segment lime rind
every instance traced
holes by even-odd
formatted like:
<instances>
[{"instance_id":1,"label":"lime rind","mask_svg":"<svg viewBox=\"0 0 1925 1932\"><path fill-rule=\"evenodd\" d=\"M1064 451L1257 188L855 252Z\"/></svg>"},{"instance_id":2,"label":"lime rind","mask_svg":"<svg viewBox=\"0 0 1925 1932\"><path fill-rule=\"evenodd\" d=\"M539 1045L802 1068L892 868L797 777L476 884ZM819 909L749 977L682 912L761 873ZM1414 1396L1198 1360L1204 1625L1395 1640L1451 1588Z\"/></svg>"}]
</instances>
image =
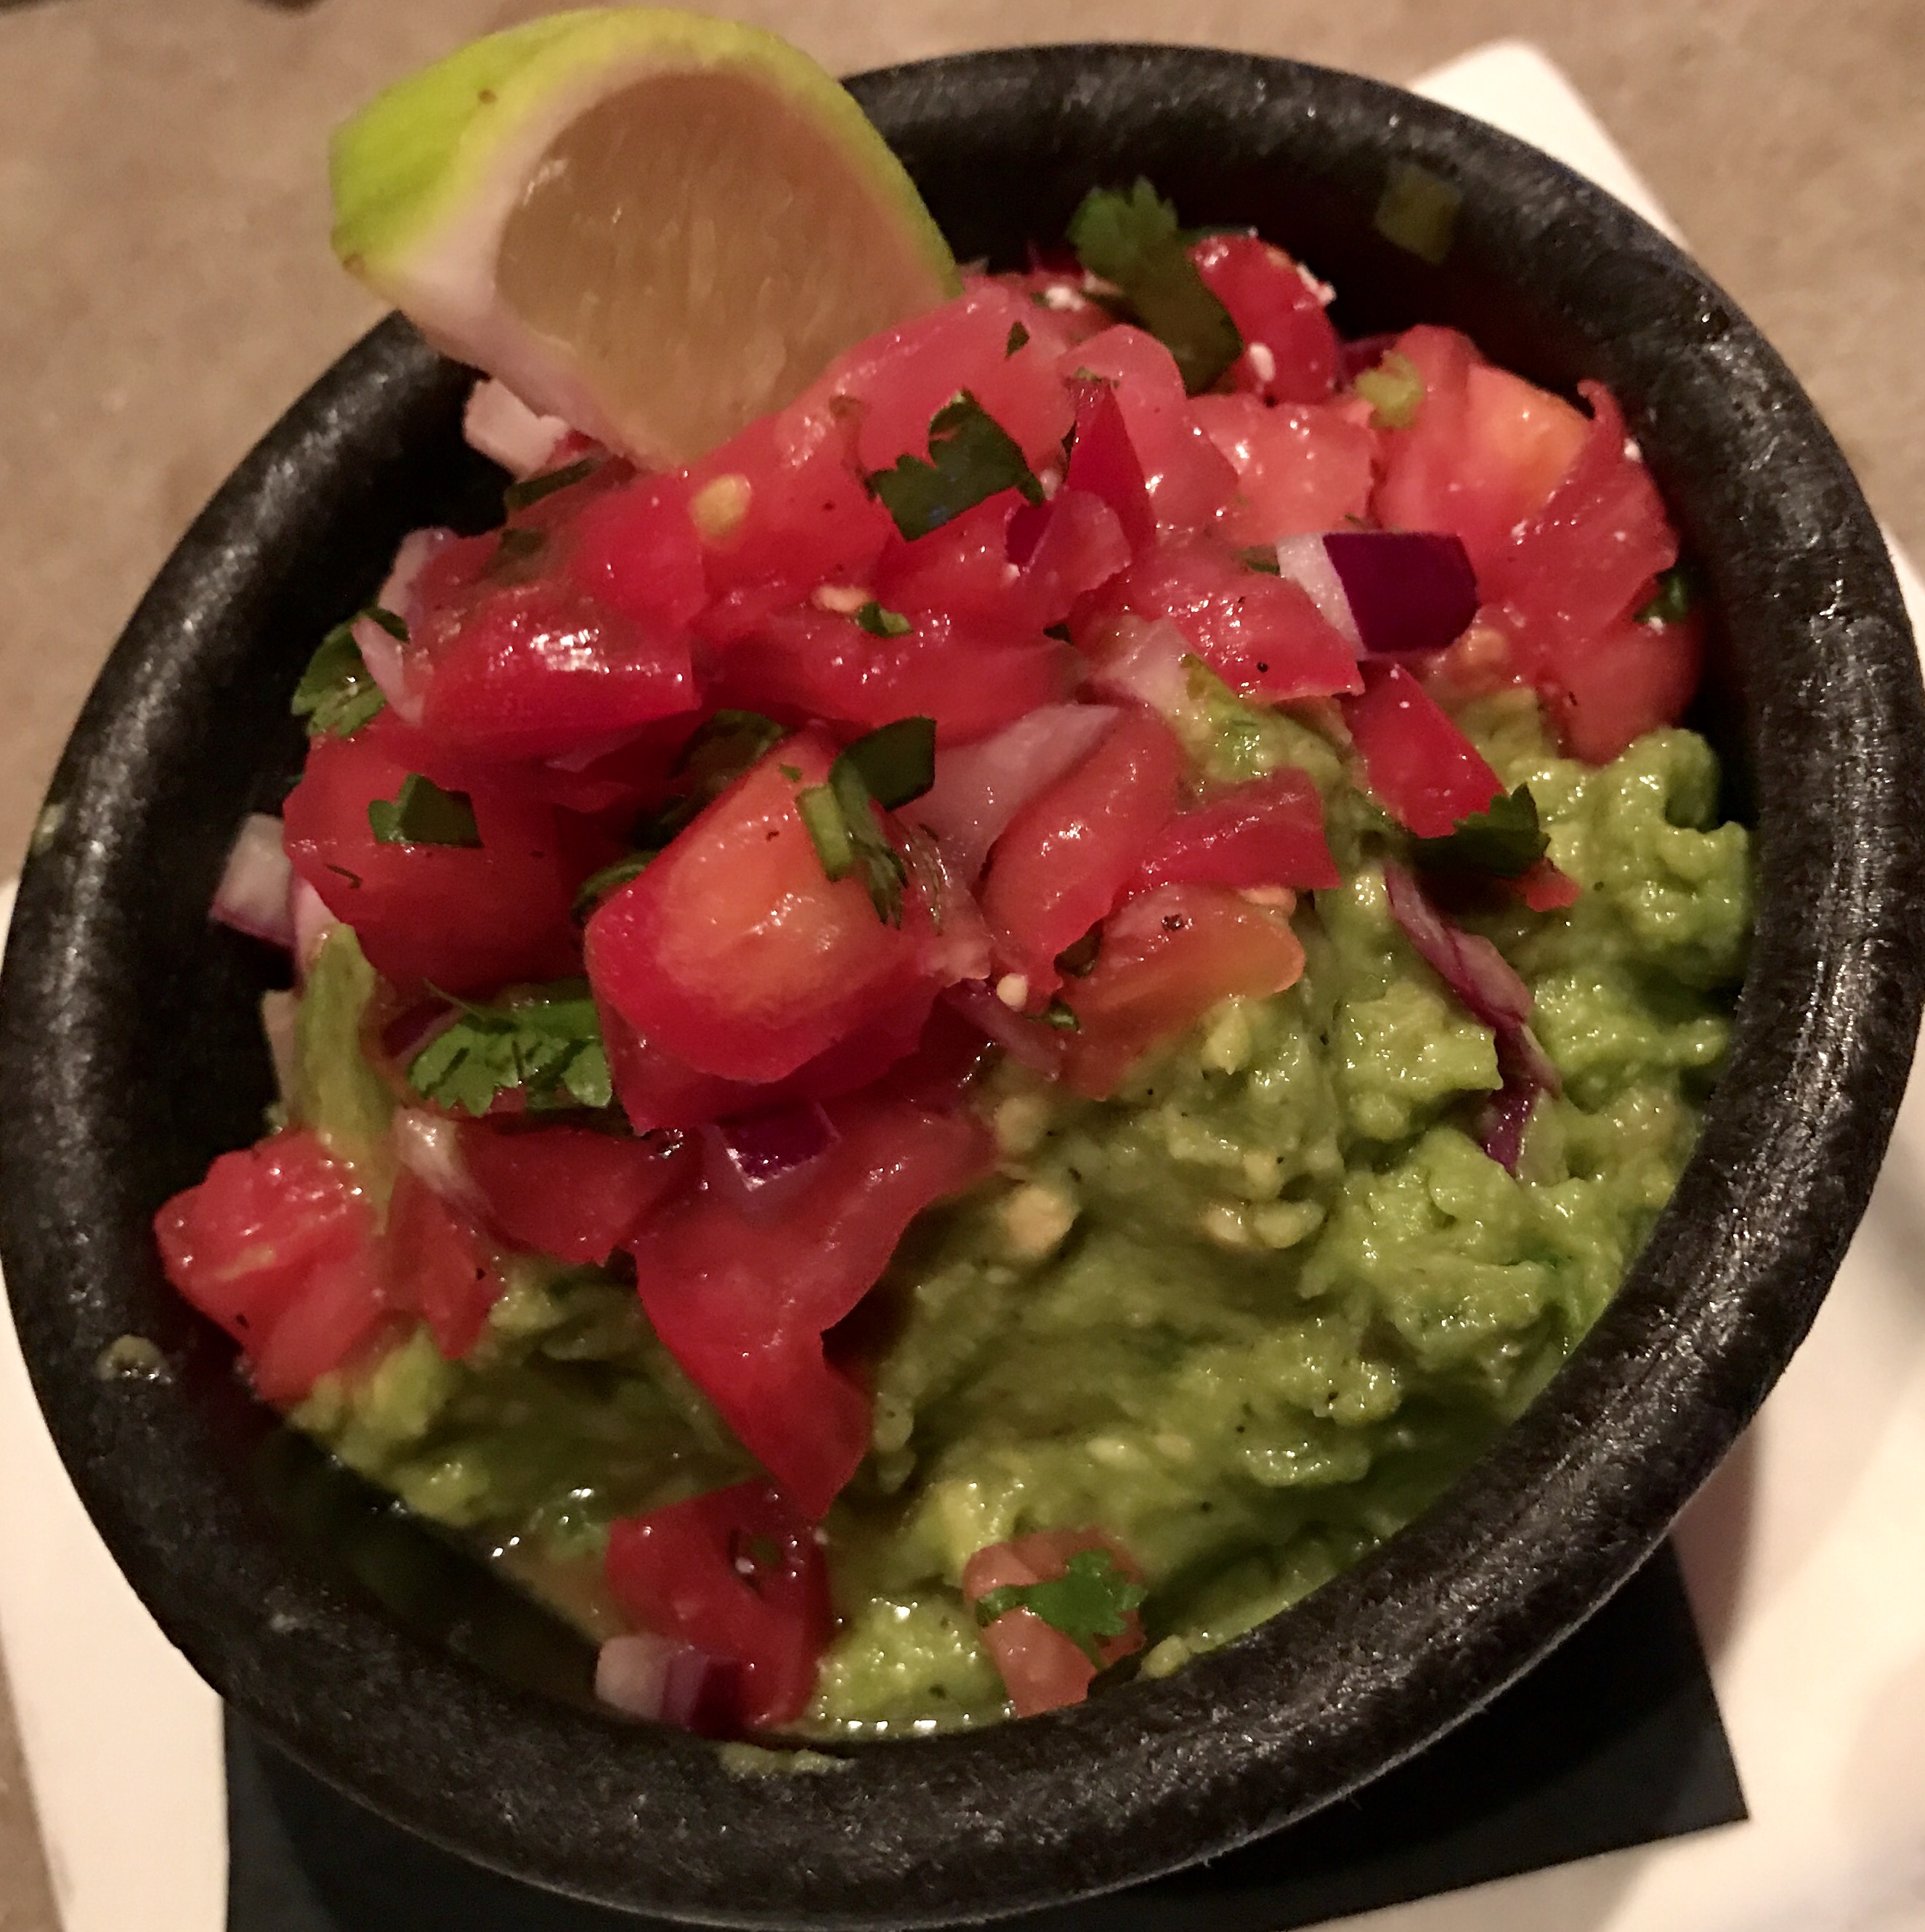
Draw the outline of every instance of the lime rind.
<instances>
[{"instance_id":1,"label":"lime rind","mask_svg":"<svg viewBox=\"0 0 1925 1932\"><path fill-rule=\"evenodd\" d=\"M549 148L577 118L607 98L655 76L718 71L763 86L828 136L876 207L879 228L927 272L931 306L961 286L952 255L907 173L845 88L800 50L761 29L670 10L621 7L553 14L481 39L383 92L335 133L331 156L334 250L352 272L407 314L439 347L499 377L527 404L646 459L665 452L639 448L604 412L592 382L555 344L529 328L495 298L495 272L502 233L529 180Z\"/></svg>"}]
</instances>

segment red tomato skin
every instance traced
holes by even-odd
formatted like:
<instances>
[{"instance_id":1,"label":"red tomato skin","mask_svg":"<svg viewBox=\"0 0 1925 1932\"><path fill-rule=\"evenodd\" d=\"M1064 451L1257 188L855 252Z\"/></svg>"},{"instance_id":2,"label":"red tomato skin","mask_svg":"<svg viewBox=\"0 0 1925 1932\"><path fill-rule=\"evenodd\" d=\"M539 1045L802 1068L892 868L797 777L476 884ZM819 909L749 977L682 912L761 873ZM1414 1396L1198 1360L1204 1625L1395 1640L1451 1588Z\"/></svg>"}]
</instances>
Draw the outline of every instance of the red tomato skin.
<instances>
[{"instance_id":1,"label":"red tomato skin","mask_svg":"<svg viewBox=\"0 0 1925 1932\"><path fill-rule=\"evenodd\" d=\"M910 1220L934 1202L960 1192L989 1170L994 1152L986 1130L973 1117L855 1097L829 1107L840 1135L793 1207L780 1216L752 1220L706 1190L670 1203L630 1242L641 1300L661 1340L749 1450L807 1516L818 1520L853 1474L869 1443L869 1396L825 1356L823 1334L851 1312L880 1276Z\"/></svg>"},{"instance_id":2,"label":"red tomato skin","mask_svg":"<svg viewBox=\"0 0 1925 1932\"><path fill-rule=\"evenodd\" d=\"M379 1249L370 1244L345 1258L325 1262L313 1270L298 1295L249 1356L253 1388L262 1400L281 1406L304 1400L320 1376L361 1358L391 1324L385 1270Z\"/></svg>"},{"instance_id":3,"label":"red tomato skin","mask_svg":"<svg viewBox=\"0 0 1925 1932\"><path fill-rule=\"evenodd\" d=\"M906 997L921 979L919 915L911 904L900 928L882 922L856 875L829 881L795 802L800 790L824 782L834 754L826 739L811 730L788 739L700 814L641 874L604 900L589 921L585 937L588 973L597 997L652 1044L703 1072L756 1084L780 1080L846 1036L877 1010Z\"/></svg>"},{"instance_id":4,"label":"red tomato skin","mask_svg":"<svg viewBox=\"0 0 1925 1932\"><path fill-rule=\"evenodd\" d=\"M604 1562L604 1576L616 1599L637 1624L742 1666L737 1723L757 1731L787 1724L801 1714L813 1694L819 1660L834 1630L826 1564L810 1522L772 1484L745 1482L613 1524ZM777 1561L760 1553L772 1547Z\"/></svg>"},{"instance_id":5,"label":"red tomato skin","mask_svg":"<svg viewBox=\"0 0 1925 1932\"><path fill-rule=\"evenodd\" d=\"M646 628L679 632L694 621L708 598L701 548L689 509L690 492L685 477L673 476L640 477L617 490L598 496L576 512L568 525L563 568L568 578L599 606Z\"/></svg>"},{"instance_id":6,"label":"red tomato skin","mask_svg":"<svg viewBox=\"0 0 1925 1932\"><path fill-rule=\"evenodd\" d=\"M404 1168L397 1177L388 1208L382 1253L385 1273L385 1303L391 1309L419 1316L427 1322L443 1358L452 1360L465 1358L478 1340L504 1286L490 1256L471 1227L412 1172Z\"/></svg>"},{"instance_id":7,"label":"red tomato skin","mask_svg":"<svg viewBox=\"0 0 1925 1932\"><path fill-rule=\"evenodd\" d=\"M1582 886L1547 857L1540 860L1510 884L1514 893L1530 910L1542 912L1560 910L1574 904L1582 895Z\"/></svg>"},{"instance_id":8,"label":"red tomato skin","mask_svg":"<svg viewBox=\"0 0 1925 1932\"><path fill-rule=\"evenodd\" d=\"M387 713L349 739L325 736L311 741L303 778L284 806L285 844L295 871L315 889L334 915L352 926L371 964L405 991L427 981L453 993L482 992L510 980L559 978L577 970L577 944L568 912L574 890L586 868L568 851L553 808L508 786L475 786L469 794L483 844L479 849L379 844L367 817L370 800L395 798L411 768L390 752Z\"/></svg>"},{"instance_id":9,"label":"red tomato skin","mask_svg":"<svg viewBox=\"0 0 1925 1932\"><path fill-rule=\"evenodd\" d=\"M1067 693L1074 671L1073 655L1059 642L1036 634L1014 639L997 634L992 625L933 610L918 613L910 632L894 638L874 638L847 616L805 605L766 619L755 634L730 647L716 663L710 688L715 703L796 718L827 718L867 731L909 715L933 717L940 744L963 743L991 734L1039 705L1060 701Z\"/></svg>"},{"instance_id":10,"label":"red tomato skin","mask_svg":"<svg viewBox=\"0 0 1925 1932\"><path fill-rule=\"evenodd\" d=\"M1025 1717L1084 1701L1098 1667L1075 1641L1025 1607L1001 1616L981 1630L981 1640L1003 1677L1017 1716ZM983 1548L970 1557L962 1579L963 1594L971 1606L993 1589L1055 1580L1066 1574L1071 1557L1087 1549L1108 1550L1126 1575L1141 1581L1141 1572L1124 1546L1104 1532L1090 1529L1036 1532ZM1131 1611L1123 1635L1099 1642L1097 1652L1106 1666L1142 1648L1144 1639L1139 1616Z\"/></svg>"},{"instance_id":11,"label":"red tomato skin","mask_svg":"<svg viewBox=\"0 0 1925 1932\"><path fill-rule=\"evenodd\" d=\"M1234 994L1261 997L1285 990L1301 975L1305 955L1287 920L1219 885L1164 886L1128 902L1106 924L1095 966L1087 976L1066 985L1062 996L1078 1021L1078 1030L1067 1036L1063 1078L1071 1090L1090 1099L1106 1098L1144 1054L1182 1036L1221 1000Z\"/></svg>"},{"instance_id":12,"label":"red tomato skin","mask_svg":"<svg viewBox=\"0 0 1925 1932\"><path fill-rule=\"evenodd\" d=\"M486 1201L489 1221L515 1246L578 1264L604 1264L658 1202L687 1175L688 1165L677 1150L568 1123L510 1129L484 1120L464 1120L458 1129L463 1160Z\"/></svg>"},{"instance_id":13,"label":"red tomato skin","mask_svg":"<svg viewBox=\"0 0 1925 1932\"><path fill-rule=\"evenodd\" d=\"M1156 522L1143 468L1112 382L1084 379L1076 383L1075 434L1065 479L1066 489L1094 495L1111 509L1132 554L1141 554L1156 542Z\"/></svg>"},{"instance_id":14,"label":"red tomato skin","mask_svg":"<svg viewBox=\"0 0 1925 1932\"><path fill-rule=\"evenodd\" d=\"M1189 250L1202 278L1229 312L1246 345L1261 345L1268 352L1270 368L1247 347L1228 375L1231 386L1273 404L1318 402L1330 396L1341 366L1339 339L1321 300L1282 250L1252 235L1207 236Z\"/></svg>"},{"instance_id":15,"label":"red tomato skin","mask_svg":"<svg viewBox=\"0 0 1925 1932\"><path fill-rule=\"evenodd\" d=\"M373 1214L349 1167L332 1158L310 1130L290 1128L252 1147L219 1155L200 1182L172 1197L154 1216L154 1229L167 1279L183 1297L247 1348L258 1347L317 1268L348 1260L366 1244L373 1232Z\"/></svg>"},{"instance_id":16,"label":"red tomato skin","mask_svg":"<svg viewBox=\"0 0 1925 1932\"><path fill-rule=\"evenodd\" d=\"M1345 718L1364 764L1371 790L1390 814L1419 837L1445 837L1462 819L1486 811L1503 788L1495 772L1457 726L1403 666L1372 662L1364 665L1364 695L1344 700Z\"/></svg>"},{"instance_id":17,"label":"red tomato skin","mask_svg":"<svg viewBox=\"0 0 1925 1932\"><path fill-rule=\"evenodd\" d=\"M1354 651L1296 582L1253 570L1222 545L1207 538L1167 543L1126 572L1105 590L1098 604L1103 611L1121 608L1147 620L1168 618L1181 630L1194 650L1232 689L1277 702L1355 692L1363 688Z\"/></svg>"},{"instance_id":18,"label":"red tomato skin","mask_svg":"<svg viewBox=\"0 0 1925 1932\"><path fill-rule=\"evenodd\" d=\"M1571 754L1595 766L1609 763L1645 732L1677 722L1696 690L1702 666L1702 627L1694 616L1680 624L1642 623L1627 616L1562 656L1534 680Z\"/></svg>"},{"instance_id":19,"label":"red tomato skin","mask_svg":"<svg viewBox=\"0 0 1925 1932\"><path fill-rule=\"evenodd\" d=\"M1296 890L1333 889L1341 878L1325 839L1321 797L1307 772L1287 767L1238 788L1198 808L1171 818L1147 851L1127 888L1132 896L1171 884L1210 884L1236 889L1279 886Z\"/></svg>"},{"instance_id":20,"label":"red tomato skin","mask_svg":"<svg viewBox=\"0 0 1925 1932\"><path fill-rule=\"evenodd\" d=\"M1087 758L1025 806L1002 834L992 852L980 899L996 958L1028 978L1030 1004L1040 1004L1061 981L1055 958L1110 911L1148 846L1174 812L1183 754L1166 724L1147 710L1123 712Z\"/></svg>"},{"instance_id":21,"label":"red tomato skin","mask_svg":"<svg viewBox=\"0 0 1925 1932\"><path fill-rule=\"evenodd\" d=\"M1286 404L1268 408L1250 395L1200 395L1191 403L1192 416L1237 472L1236 495L1218 515L1217 534L1238 548L1264 545L1286 536L1343 528L1348 519L1366 516L1374 485L1379 439L1365 408L1355 399L1312 405Z\"/></svg>"},{"instance_id":22,"label":"red tomato skin","mask_svg":"<svg viewBox=\"0 0 1925 1932\"><path fill-rule=\"evenodd\" d=\"M1170 352L1154 338L1135 328L1119 325L1096 336L1059 358L1057 368L1066 381L1079 382L1092 375L1112 385L1134 452L1141 465L1159 530L1189 530L1205 522L1230 500L1237 487L1234 470L1192 418L1180 374Z\"/></svg>"}]
</instances>

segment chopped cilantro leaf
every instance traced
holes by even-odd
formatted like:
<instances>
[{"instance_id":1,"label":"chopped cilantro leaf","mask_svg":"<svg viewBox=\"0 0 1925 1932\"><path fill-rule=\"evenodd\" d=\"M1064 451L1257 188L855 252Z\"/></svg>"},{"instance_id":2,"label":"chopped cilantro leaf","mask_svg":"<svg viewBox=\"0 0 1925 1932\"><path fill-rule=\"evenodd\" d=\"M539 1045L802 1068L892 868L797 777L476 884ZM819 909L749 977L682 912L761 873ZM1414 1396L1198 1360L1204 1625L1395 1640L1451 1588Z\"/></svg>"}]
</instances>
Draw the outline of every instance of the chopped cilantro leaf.
<instances>
[{"instance_id":1,"label":"chopped cilantro leaf","mask_svg":"<svg viewBox=\"0 0 1925 1932\"><path fill-rule=\"evenodd\" d=\"M541 530L525 526L510 526L502 530L494 562L496 565L525 561L539 552L546 543L546 534Z\"/></svg>"},{"instance_id":2,"label":"chopped cilantro leaf","mask_svg":"<svg viewBox=\"0 0 1925 1932\"><path fill-rule=\"evenodd\" d=\"M873 796L858 765L847 751L836 758L830 770L829 785L847 828L853 859L879 918L891 926L901 925L904 889L907 877L907 862L884 836L875 819Z\"/></svg>"},{"instance_id":3,"label":"chopped cilantro leaf","mask_svg":"<svg viewBox=\"0 0 1925 1932\"><path fill-rule=\"evenodd\" d=\"M1272 545L1257 545L1242 549L1239 554L1240 560L1249 569L1272 575L1281 575L1281 568L1275 547Z\"/></svg>"},{"instance_id":4,"label":"chopped cilantro leaf","mask_svg":"<svg viewBox=\"0 0 1925 1932\"><path fill-rule=\"evenodd\" d=\"M851 829L832 786L822 784L805 788L796 795L797 812L813 842L826 877L834 884L847 875L855 863Z\"/></svg>"},{"instance_id":5,"label":"chopped cilantro leaf","mask_svg":"<svg viewBox=\"0 0 1925 1932\"><path fill-rule=\"evenodd\" d=\"M863 631L882 638L906 634L912 628L910 620L901 614L885 608L878 601L871 598L853 613L853 621Z\"/></svg>"},{"instance_id":6,"label":"chopped cilantro leaf","mask_svg":"<svg viewBox=\"0 0 1925 1932\"><path fill-rule=\"evenodd\" d=\"M1098 1640L1124 1636L1129 1630L1127 1616L1142 1604L1147 1594L1145 1587L1128 1579L1107 1548L1081 1550L1069 1558L1064 1576L1052 1581L994 1588L978 1598L975 1608L979 1626L986 1627L1015 1609L1027 1609L1077 1643L1094 1664L1102 1664Z\"/></svg>"},{"instance_id":7,"label":"chopped cilantro leaf","mask_svg":"<svg viewBox=\"0 0 1925 1932\"><path fill-rule=\"evenodd\" d=\"M790 732L787 728L759 712L724 708L715 712L687 742L676 761L675 772L691 776L706 803L756 764Z\"/></svg>"},{"instance_id":8,"label":"chopped cilantro leaf","mask_svg":"<svg viewBox=\"0 0 1925 1932\"><path fill-rule=\"evenodd\" d=\"M511 514L529 507L553 494L588 478L600 465L597 458L586 458L558 470L533 476L511 484L504 492L504 509Z\"/></svg>"},{"instance_id":9,"label":"chopped cilantro leaf","mask_svg":"<svg viewBox=\"0 0 1925 1932\"><path fill-rule=\"evenodd\" d=\"M1205 283L1187 251L1173 206L1162 199L1147 181L1140 178L1128 193L1098 189L1087 194L1069 223L1069 238L1085 270L1114 285L1137 319L1171 351L1191 394L1209 388L1243 353L1243 340L1227 308Z\"/></svg>"},{"instance_id":10,"label":"chopped cilantro leaf","mask_svg":"<svg viewBox=\"0 0 1925 1932\"><path fill-rule=\"evenodd\" d=\"M1462 197L1459 189L1430 170L1413 162L1393 163L1372 220L1377 231L1396 245L1435 266L1441 264L1450 254Z\"/></svg>"},{"instance_id":11,"label":"chopped cilantro leaf","mask_svg":"<svg viewBox=\"0 0 1925 1932\"><path fill-rule=\"evenodd\" d=\"M606 898L637 876L659 854L658 850L635 850L592 873L577 889L573 903L573 913L577 920L586 918Z\"/></svg>"},{"instance_id":12,"label":"chopped cilantro leaf","mask_svg":"<svg viewBox=\"0 0 1925 1932\"><path fill-rule=\"evenodd\" d=\"M1031 339L1030 332L1024 323L1019 321L1012 325L1006 342L1006 359L1017 354Z\"/></svg>"},{"instance_id":13,"label":"chopped cilantro leaf","mask_svg":"<svg viewBox=\"0 0 1925 1932\"><path fill-rule=\"evenodd\" d=\"M1069 977L1085 978L1093 971L1099 956L1102 933L1099 923L1058 954L1054 962L1058 970Z\"/></svg>"},{"instance_id":14,"label":"chopped cilantro leaf","mask_svg":"<svg viewBox=\"0 0 1925 1932\"><path fill-rule=\"evenodd\" d=\"M1042 1015L1045 1023L1055 1030L1071 1033L1080 1031L1080 1020L1074 1011L1060 998L1053 998Z\"/></svg>"},{"instance_id":15,"label":"chopped cilantro leaf","mask_svg":"<svg viewBox=\"0 0 1925 1932\"><path fill-rule=\"evenodd\" d=\"M1353 381L1354 392L1372 405L1372 427L1381 429L1405 429L1411 426L1426 392L1422 375L1409 358L1397 351L1390 351L1373 368L1360 373Z\"/></svg>"},{"instance_id":16,"label":"chopped cilantro leaf","mask_svg":"<svg viewBox=\"0 0 1925 1932\"><path fill-rule=\"evenodd\" d=\"M913 541L938 530L964 512L1006 488L1017 488L1030 502L1040 503L1045 497L1042 485L1029 467L1019 446L967 389L937 412L929 425L928 462L905 453L889 469L868 473L865 486L884 506L904 540Z\"/></svg>"},{"instance_id":17,"label":"chopped cilantro leaf","mask_svg":"<svg viewBox=\"0 0 1925 1932\"><path fill-rule=\"evenodd\" d=\"M1485 812L1460 820L1450 835L1412 842L1413 857L1420 868L1428 870L1482 872L1503 878L1518 878L1545 856L1549 841L1541 827L1534 799L1527 784L1521 784L1509 795L1499 794Z\"/></svg>"},{"instance_id":18,"label":"chopped cilantro leaf","mask_svg":"<svg viewBox=\"0 0 1925 1932\"><path fill-rule=\"evenodd\" d=\"M841 755L856 767L870 796L886 809L895 810L925 794L933 784L936 724L931 718L918 716L901 718L874 730L851 743Z\"/></svg>"},{"instance_id":19,"label":"chopped cilantro leaf","mask_svg":"<svg viewBox=\"0 0 1925 1932\"><path fill-rule=\"evenodd\" d=\"M385 707L385 698L370 673L353 632L354 618L330 630L316 650L293 694L290 708L295 716L305 718L310 736L329 734L346 737L367 723ZM407 639L406 626L400 618L375 606L357 614L371 618L401 642Z\"/></svg>"},{"instance_id":20,"label":"chopped cilantro leaf","mask_svg":"<svg viewBox=\"0 0 1925 1932\"><path fill-rule=\"evenodd\" d=\"M608 1107L615 1097L594 1003L580 982L562 982L523 1001L483 1006L455 1000L460 1015L416 1054L407 1068L407 1083L423 1097L454 1110L481 1115L502 1091L520 1090L530 1109L542 1110L576 1105L594 1109Z\"/></svg>"},{"instance_id":21,"label":"chopped cilantro leaf","mask_svg":"<svg viewBox=\"0 0 1925 1932\"><path fill-rule=\"evenodd\" d=\"M367 806L369 824L377 843L477 848L482 844L469 794L457 790L444 790L421 774L407 774L394 800L373 800Z\"/></svg>"},{"instance_id":22,"label":"chopped cilantro leaf","mask_svg":"<svg viewBox=\"0 0 1925 1932\"><path fill-rule=\"evenodd\" d=\"M1681 622L1689 615L1697 602L1697 590L1690 568L1681 564L1659 574L1656 594L1636 614L1637 622L1647 624L1672 624Z\"/></svg>"}]
</instances>

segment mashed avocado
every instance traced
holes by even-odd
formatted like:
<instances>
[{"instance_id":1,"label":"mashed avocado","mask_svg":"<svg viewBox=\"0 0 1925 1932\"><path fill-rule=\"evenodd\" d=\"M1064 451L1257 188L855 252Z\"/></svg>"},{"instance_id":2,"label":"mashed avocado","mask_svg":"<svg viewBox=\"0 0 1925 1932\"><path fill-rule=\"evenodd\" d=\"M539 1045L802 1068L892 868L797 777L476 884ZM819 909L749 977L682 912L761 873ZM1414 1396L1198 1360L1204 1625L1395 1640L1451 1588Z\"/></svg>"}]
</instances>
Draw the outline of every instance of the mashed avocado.
<instances>
[{"instance_id":1,"label":"mashed avocado","mask_svg":"<svg viewBox=\"0 0 1925 1932\"><path fill-rule=\"evenodd\" d=\"M1420 1510L1542 1388L1609 1300L1681 1172L1726 1040L1750 921L1746 832L1715 822L1719 776L1710 747L1689 731L1655 731L1600 770L1551 753L1528 692L1480 700L1462 718L1509 787L1528 782L1559 865L1585 888L1569 911L1466 919L1497 942L1535 992L1535 1030L1565 1082L1564 1096L1538 1102L1516 1180L1481 1151L1471 1127L1478 1100L1501 1084L1492 1040L1414 952L1390 911L1380 865L1385 822L1344 777L1341 754L1303 724L1200 680L1177 728L1207 772L1229 780L1301 764L1329 794L1330 835L1346 883L1302 904L1295 921L1309 962L1298 984L1270 1000L1230 1000L1106 1102L1081 1101L1006 1061L981 1094L1003 1156L994 1179L913 1226L877 1293L874 1450L825 1525L841 1625L800 1731L825 1737L915 1733L1003 1715L1004 1696L958 1587L964 1562L982 1546L1034 1529L1099 1524L1129 1546L1150 1586L1143 1670L1157 1674L1238 1634L1310 1591ZM650 1333L632 1293L605 1274L522 1262L472 1358L449 1364L422 1331L355 1382L327 1378L294 1419L424 1515L479 1536L593 1634L610 1628L593 1563L609 1520L739 1478L751 1466ZM342 1146L368 1131L375 1103L365 1083L346 1077L367 972L345 933L331 940L306 996L298 1108Z\"/></svg>"}]
</instances>

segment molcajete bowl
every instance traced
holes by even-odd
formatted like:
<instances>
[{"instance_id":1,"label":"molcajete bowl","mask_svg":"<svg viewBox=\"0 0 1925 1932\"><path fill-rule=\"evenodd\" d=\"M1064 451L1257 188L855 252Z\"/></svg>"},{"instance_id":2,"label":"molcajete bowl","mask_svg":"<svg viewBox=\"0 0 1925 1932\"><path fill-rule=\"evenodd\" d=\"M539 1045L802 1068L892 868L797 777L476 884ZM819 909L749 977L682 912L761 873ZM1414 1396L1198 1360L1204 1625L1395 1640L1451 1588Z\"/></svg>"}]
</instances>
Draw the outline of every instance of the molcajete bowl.
<instances>
[{"instance_id":1,"label":"molcajete bowl","mask_svg":"<svg viewBox=\"0 0 1925 1932\"><path fill-rule=\"evenodd\" d=\"M206 917L224 850L242 812L277 797L299 755L287 694L316 638L369 596L406 528L484 516L499 481L462 446L457 420L468 379L391 320L344 356L240 467L171 558L111 658L67 750L22 881L0 998L7 1081L0 1232L17 1325L53 1434L101 1533L165 1631L235 1708L316 1772L398 1822L481 1862L580 1898L711 1923L897 1927L994 1915L1118 1886L1220 1852L1329 1802L1420 1748L1525 1670L1629 1576L1750 1416L1810 1322L1870 1192L1909 1064L1925 980L1925 870L1912 788L1925 763L1925 713L1914 652L1883 544L1838 452L1790 375L1726 298L1637 218L1543 155L1450 112L1359 78L1222 52L1116 46L1028 50L940 60L863 76L856 92L907 164L961 257L1016 264L1028 237L1054 237L1087 187L1148 176L1195 222L1255 224L1334 282L1347 334L1436 320L1468 330L1495 359L1560 388L1594 376L1615 389L1711 592L1717 637L1699 718L1727 761L1729 807L1755 826L1759 918L1732 1049L1687 1174L1612 1308L1525 1417L1417 1523L1288 1613L1181 1672L1046 1718L953 1738L859 1748L826 1774L745 1777L694 1738L597 1714L567 1646L500 1634L435 1544L287 1466L272 1420L235 1378L229 1345L166 1289L148 1232L156 1205L256 1130L270 1077L253 1012L267 956ZM1372 225L1391 169L1414 161L1461 193L1453 244L1436 266L1399 248ZM125 1332L153 1337L170 1364L162 1379L103 1382L96 1358Z\"/></svg>"}]
</instances>

